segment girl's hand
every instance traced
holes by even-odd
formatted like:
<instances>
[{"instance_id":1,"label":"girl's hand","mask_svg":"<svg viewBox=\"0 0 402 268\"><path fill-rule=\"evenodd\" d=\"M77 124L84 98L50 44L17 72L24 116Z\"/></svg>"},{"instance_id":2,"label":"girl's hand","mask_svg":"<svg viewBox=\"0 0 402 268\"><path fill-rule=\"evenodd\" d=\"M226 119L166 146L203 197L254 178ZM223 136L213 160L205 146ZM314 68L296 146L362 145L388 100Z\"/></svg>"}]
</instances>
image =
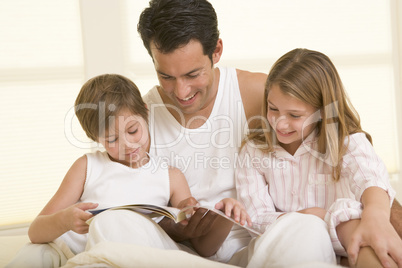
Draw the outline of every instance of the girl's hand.
<instances>
[{"instance_id":1,"label":"girl's hand","mask_svg":"<svg viewBox=\"0 0 402 268\"><path fill-rule=\"evenodd\" d=\"M215 209L221 210L223 212L229 217L233 218L234 220L242 225L243 225L247 222L248 226L252 226L252 222L250 217L244 207L240 202L235 199L231 198L227 198L223 199L215 205Z\"/></svg>"},{"instance_id":2,"label":"girl's hand","mask_svg":"<svg viewBox=\"0 0 402 268\"><path fill-rule=\"evenodd\" d=\"M349 258L353 265L356 263L358 254L361 247L367 246L371 246L384 267L392 267L392 262L391 257L400 268L402 267L402 241L401 239L387 218L373 211L364 215L367 217L362 217L360 223L352 235L350 242L347 248L347 251Z\"/></svg>"},{"instance_id":3,"label":"girl's hand","mask_svg":"<svg viewBox=\"0 0 402 268\"><path fill-rule=\"evenodd\" d=\"M66 208L60 212L63 213L63 219L65 219L64 226L65 224L66 229L71 230L79 234L83 234L88 233L89 227L89 226L86 222L86 221L94 216L90 213L85 211L90 209L94 209L99 205L95 203L78 203Z\"/></svg>"},{"instance_id":4,"label":"girl's hand","mask_svg":"<svg viewBox=\"0 0 402 268\"><path fill-rule=\"evenodd\" d=\"M187 198L179 202L179 205L178 203L177 208L181 209L186 207L189 206L194 206L199 205L198 201L193 197L188 197L190 198Z\"/></svg>"}]
</instances>

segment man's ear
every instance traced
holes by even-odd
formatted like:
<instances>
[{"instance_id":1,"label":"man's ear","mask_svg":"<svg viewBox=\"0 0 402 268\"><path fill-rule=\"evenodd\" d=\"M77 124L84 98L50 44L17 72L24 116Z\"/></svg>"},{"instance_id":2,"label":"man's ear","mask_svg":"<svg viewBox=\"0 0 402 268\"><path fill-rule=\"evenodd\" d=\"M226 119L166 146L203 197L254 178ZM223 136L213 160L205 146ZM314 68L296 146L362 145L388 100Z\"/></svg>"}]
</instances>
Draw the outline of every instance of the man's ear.
<instances>
[{"instance_id":1,"label":"man's ear","mask_svg":"<svg viewBox=\"0 0 402 268\"><path fill-rule=\"evenodd\" d=\"M222 39L218 39L216 47L212 55L212 60L213 64L214 64L218 63L222 54L223 50L223 44Z\"/></svg>"}]
</instances>

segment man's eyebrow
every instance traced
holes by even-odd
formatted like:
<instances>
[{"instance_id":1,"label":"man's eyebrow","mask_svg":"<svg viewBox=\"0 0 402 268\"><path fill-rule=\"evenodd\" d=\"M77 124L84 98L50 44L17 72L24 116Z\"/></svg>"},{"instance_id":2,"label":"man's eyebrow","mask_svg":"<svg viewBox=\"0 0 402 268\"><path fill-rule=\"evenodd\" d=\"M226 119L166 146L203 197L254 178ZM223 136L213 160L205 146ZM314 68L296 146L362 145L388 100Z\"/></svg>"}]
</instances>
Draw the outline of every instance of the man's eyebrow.
<instances>
[{"instance_id":1,"label":"man's eyebrow","mask_svg":"<svg viewBox=\"0 0 402 268\"><path fill-rule=\"evenodd\" d=\"M161 75L166 76L171 76L169 75L164 73L158 70L155 71Z\"/></svg>"},{"instance_id":2,"label":"man's eyebrow","mask_svg":"<svg viewBox=\"0 0 402 268\"><path fill-rule=\"evenodd\" d=\"M185 74L186 75L192 74L192 73L200 71L202 68L201 67L199 68L193 69L193 70Z\"/></svg>"},{"instance_id":3,"label":"man's eyebrow","mask_svg":"<svg viewBox=\"0 0 402 268\"><path fill-rule=\"evenodd\" d=\"M192 73L200 71L202 69L201 67L199 68L194 69L183 75L184 76L192 74ZM170 77L174 77L170 75L163 72L159 70L157 70L155 71L161 75Z\"/></svg>"}]
</instances>

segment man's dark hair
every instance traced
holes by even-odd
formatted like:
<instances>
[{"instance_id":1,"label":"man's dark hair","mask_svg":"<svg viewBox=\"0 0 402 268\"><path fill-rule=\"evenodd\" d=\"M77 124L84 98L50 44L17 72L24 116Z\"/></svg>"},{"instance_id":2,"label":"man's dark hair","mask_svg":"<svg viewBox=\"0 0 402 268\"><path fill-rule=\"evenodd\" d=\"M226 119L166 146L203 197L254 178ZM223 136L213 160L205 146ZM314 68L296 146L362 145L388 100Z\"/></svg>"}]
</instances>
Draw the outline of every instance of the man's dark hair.
<instances>
[{"instance_id":1,"label":"man's dark hair","mask_svg":"<svg viewBox=\"0 0 402 268\"><path fill-rule=\"evenodd\" d=\"M181 47L186 45L192 40L198 40L202 45L204 55L207 55L212 61L212 55L216 47L219 36L217 17L216 13L212 5L207 0L151 0L148 7L141 13L137 29L149 54L152 56L150 46L152 41L161 53L169 53Z\"/></svg>"}]
</instances>

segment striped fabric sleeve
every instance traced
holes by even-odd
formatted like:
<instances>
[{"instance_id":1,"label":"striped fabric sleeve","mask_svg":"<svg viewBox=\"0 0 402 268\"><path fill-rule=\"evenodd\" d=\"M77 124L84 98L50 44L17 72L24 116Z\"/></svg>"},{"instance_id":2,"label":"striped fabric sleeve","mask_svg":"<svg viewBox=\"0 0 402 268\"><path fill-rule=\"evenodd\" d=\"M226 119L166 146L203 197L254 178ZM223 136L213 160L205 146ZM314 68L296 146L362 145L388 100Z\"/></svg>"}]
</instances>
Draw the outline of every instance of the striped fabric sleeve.
<instances>
[{"instance_id":1,"label":"striped fabric sleeve","mask_svg":"<svg viewBox=\"0 0 402 268\"><path fill-rule=\"evenodd\" d=\"M327 223L332 244L337 255L343 256L347 257L347 254L344 248L341 244L338 237L337 233L336 228L340 223L355 219L360 219L362 212L362 207L361 203L355 200L347 198L339 198L331 205L326 214L324 220Z\"/></svg>"},{"instance_id":2,"label":"striped fabric sleeve","mask_svg":"<svg viewBox=\"0 0 402 268\"><path fill-rule=\"evenodd\" d=\"M236 180L237 197L240 202L242 202L251 218L253 224L253 228L261 232L265 231L267 227L271 225L282 213L276 211L273 201L268 191L268 185L263 172L254 163L260 161L253 161L254 159L263 157L263 153L259 150L251 147L253 146L246 145L241 151L239 157L239 161L240 165L237 167L235 176Z\"/></svg>"},{"instance_id":3,"label":"striped fabric sleeve","mask_svg":"<svg viewBox=\"0 0 402 268\"><path fill-rule=\"evenodd\" d=\"M381 188L388 193L390 200L390 206L395 198L395 191L390 184L389 180L389 176L385 165L375 152L373 147L362 132L350 135L348 149L343 159L343 167L342 176L347 176L351 191L355 194L356 200L360 201L364 191L370 187L377 187Z\"/></svg>"}]
</instances>

